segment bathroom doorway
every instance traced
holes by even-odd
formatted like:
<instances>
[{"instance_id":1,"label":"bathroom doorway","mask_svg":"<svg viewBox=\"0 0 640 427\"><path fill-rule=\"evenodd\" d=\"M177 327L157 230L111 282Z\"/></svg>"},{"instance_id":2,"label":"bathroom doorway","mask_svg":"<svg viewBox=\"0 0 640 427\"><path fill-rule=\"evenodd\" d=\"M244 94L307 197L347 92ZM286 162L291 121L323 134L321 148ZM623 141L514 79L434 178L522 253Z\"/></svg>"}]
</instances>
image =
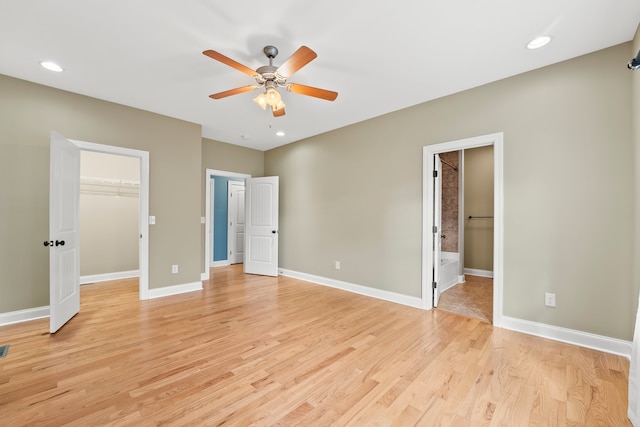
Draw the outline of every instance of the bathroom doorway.
<instances>
[{"instance_id":1,"label":"bathroom doorway","mask_svg":"<svg viewBox=\"0 0 640 427\"><path fill-rule=\"evenodd\" d=\"M493 319L493 229L494 187L493 145L479 147L438 154L442 162L441 239L440 296L437 306L441 310L479 319L491 323Z\"/></svg>"},{"instance_id":2,"label":"bathroom doorway","mask_svg":"<svg viewBox=\"0 0 640 427\"><path fill-rule=\"evenodd\" d=\"M459 281L457 276L468 277L465 284L477 288L486 284L488 279L492 284L489 295L492 324L502 326L502 265L503 254L502 247L503 225L502 221L503 189L502 132L478 137L427 146L423 148L424 179L423 210L423 254L423 306L428 309L436 307L438 294L445 294L447 290L438 289L438 282L442 283L442 279L434 280L434 272L444 273L447 268L453 270L455 282ZM475 200L465 200L465 191L470 190L470 196L477 181L471 162L467 165L472 183L465 179L465 153L469 154L469 161L474 162L475 152L469 150L486 146L482 152L489 155L493 170L488 173L484 171L491 185L491 197L484 201L485 205L477 205ZM443 212L450 210L453 214L444 213L440 222L436 225L435 202L436 185L441 185L440 190L447 199L442 201ZM476 252L477 228L482 236L490 235L489 248L480 249L480 257L474 252L469 252L465 246ZM437 182L433 167L436 158L443 160L441 182ZM487 255L490 251L489 267L474 263L477 258ZM444 249L436 260L436 250L439 244ZM475 276L484 272L492 272L493 277ZM468 210L485 208L488 204L491 209L484 212ZM448 170L452 173L450 178L444 177ZM448 287L455 290L456 282ZM468 241L465 234L469 234L472 240ZM470 298L480 299L480 297L471 295ZM465 190L465 181L470 188ZM459 203L456 207L452 199Z\"/></svg>"}]
</instances>

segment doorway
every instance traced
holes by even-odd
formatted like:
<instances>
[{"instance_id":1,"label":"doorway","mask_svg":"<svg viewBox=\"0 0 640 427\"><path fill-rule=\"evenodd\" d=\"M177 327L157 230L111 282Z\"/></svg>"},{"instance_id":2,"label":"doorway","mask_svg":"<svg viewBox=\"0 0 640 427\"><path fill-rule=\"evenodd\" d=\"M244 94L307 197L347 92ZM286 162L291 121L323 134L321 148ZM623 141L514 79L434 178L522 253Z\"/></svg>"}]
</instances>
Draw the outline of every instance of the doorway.
<instances>
[{"instance_id":1,"label":"doorway","mask_svg":"<svg viewBox=\"0 0 640 427\"><path fill-rule=\"evenodd\" d=\"M219 196L223 196L227 206L224 207L225 212L228 212L228 197L227 182L231 182L235 181L244 183L244 179L251 178L251 175L226 171L211 169L206 169L205 174L205 229L204 250L205 256L204 271L201 275L201 280L209 280L210 276L210 268L216 266L222 266L231 264L228 255L228 220L221 224L215 220L215 215L216 206L215 201ZM216 257L221 259L219 262L214 262L216 243L216 228L220 227L225 231L222 241L224 241L224 255ZM224 181L224 185L220 186L216 185L216 177L220 178Z\"/></svg>"},{"instance_id":2,"label":"doorway","mask_svg":"<svg viewBox=\"0 0 640 427\"><path fill-rule=\"evenodd\" d=\"M434 267L440 267L440 276L434 298L439 295L436 308L493 323L493 210L494 200L493 145L479 147L440 154L442 165L442 197L439 205L436 195L435 209L441 208L441 239L442 251L440 257L435 257L441 263L434 262Z\"/></svg>"},{"instance_id":3,"label":"doorway","mask_svg":"<svg viewBox=\"0 0 640 427\"><path fill-rule=\"evenodd\" d=\"M454 151L467 150L479 147L493 146L493 163L494 167L493 180L493 267L493 325L502 327L503 274L502 276L503 255L503 133L497 133L477 137L431 145L423 147L423 241L422 294L423 308L430 309L434 307L434 297L437 297L437 288L433 284L433 278L434 272L438 267L434 258L434 236L441 237L440 233L436 233L436 221L434 199L436 190L433 169L434 159L442 153ZM460 265L464 265L464 249L459 247L460 255ZM459 219L460 231L464 234L464 224ZM459 238L459 243L464 246L463 239Z\"/></svg>"},{"instance_id":4,"label":"doorway","mask_svg":"<svg viewBox=\"0 0 640 427\"><path fill-rule=\"evenodd\" d=\"M79 211L80 233L80 285L128 278L139 278L139 202L140 166L139 158L101 153L82 150L81 154L80 169L80 206Z\"/></svg>"},{"instance_id":5,"label":"doorway","mask_svg":"<svg viewBox=\"0 0 640 427\"><path fill-rule=\"evenodd\" d=\"M70 140L83 151L123 156L138 159L139 163L139 200L138 213L139 235L138 258L139 286L139 300L145 300L149 298L149 220L149 152L145 151L120 147L104 145L81 141Z\"/></svg>"}]
</instances>

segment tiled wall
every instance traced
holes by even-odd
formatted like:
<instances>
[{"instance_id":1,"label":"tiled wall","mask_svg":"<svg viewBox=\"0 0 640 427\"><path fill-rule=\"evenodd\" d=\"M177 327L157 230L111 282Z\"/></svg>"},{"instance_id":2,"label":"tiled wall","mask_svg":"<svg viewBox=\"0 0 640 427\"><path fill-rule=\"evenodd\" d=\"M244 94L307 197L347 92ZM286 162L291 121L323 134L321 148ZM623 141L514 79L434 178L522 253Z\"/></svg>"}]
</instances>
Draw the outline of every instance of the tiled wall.
<instances>
[{"instance_id":1,"label":"tiled wall","mask_svg":"<svg viewBox=\"0 0 640 427\"><path fill-rule=\"evenodd\" d=\"M457 168L459 167L459 151L444 153L439 155L443 162L442 169L442 242L441 250L447 252L458 252L458 217L459 213L458 198L459 185L458 176L459 171L454 170L452 167L448 166L445 162Z\"/></svg>"}]
</instances>

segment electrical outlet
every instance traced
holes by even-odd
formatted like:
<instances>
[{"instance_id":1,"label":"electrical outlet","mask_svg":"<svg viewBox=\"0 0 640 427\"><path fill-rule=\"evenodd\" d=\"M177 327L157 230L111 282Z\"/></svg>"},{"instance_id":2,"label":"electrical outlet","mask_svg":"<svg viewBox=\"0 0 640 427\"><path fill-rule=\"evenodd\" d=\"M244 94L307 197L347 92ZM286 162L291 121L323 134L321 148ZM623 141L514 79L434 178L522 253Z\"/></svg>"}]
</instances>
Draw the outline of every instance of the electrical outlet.
<instances>
[{"instance_id":1,"label":"electrical outlet","mask_svg":"<svg viewBox=\"0 0 640 427\"><path fill-rule=\"evenodd\" d=\"M334 268L337 270L341 269L340 268L340 261L334 261Z\"/></svg>"},{"instance_id":2,"label":"electrical outlet","mask_svg":"<svg viewBox=\"0 0 640 427\"><path fill-rule=\"evenodd\" d=\"M178 273L179 270L178 265L172 265L172 269L171 270L173 274Z\"/></svg>"},{"instance_id":3,"label":"electrical outlet","mask_svg":"<svg viewBox=\"0 0 640 427\"><path fill-rule=\"evenodd\" d=\"M545 306L551 307L555 307L556 305L556 294L554 293L545 293Z\"/></svg>"}]
</instances>

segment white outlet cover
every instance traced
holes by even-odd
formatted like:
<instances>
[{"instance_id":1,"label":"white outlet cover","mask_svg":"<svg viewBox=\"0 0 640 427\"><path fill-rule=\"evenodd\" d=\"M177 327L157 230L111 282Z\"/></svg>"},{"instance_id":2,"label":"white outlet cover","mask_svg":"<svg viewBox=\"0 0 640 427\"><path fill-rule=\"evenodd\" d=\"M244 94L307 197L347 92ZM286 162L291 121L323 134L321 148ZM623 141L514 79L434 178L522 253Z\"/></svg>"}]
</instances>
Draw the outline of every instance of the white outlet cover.
<instances>
[{"instance_id":1,"label":"white outlet cover","mask_svg":"<svg viewBox=\"0 0 640 427\"><path fill-rule=\"evenodd\" d=\"M545 293L545 305L551 307L555 307L556 305L556 295L553 293Z\"/></svg>"}]
</instances>

